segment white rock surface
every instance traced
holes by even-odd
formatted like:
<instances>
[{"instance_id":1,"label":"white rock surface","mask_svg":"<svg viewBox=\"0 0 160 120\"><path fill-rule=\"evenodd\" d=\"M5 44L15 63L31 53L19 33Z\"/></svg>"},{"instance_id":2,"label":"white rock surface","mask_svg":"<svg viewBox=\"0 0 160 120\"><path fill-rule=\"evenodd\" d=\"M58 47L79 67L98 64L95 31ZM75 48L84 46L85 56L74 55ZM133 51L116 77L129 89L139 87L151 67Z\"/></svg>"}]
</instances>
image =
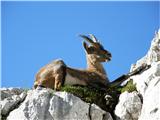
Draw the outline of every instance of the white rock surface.
<instances>
[{"instance_id":1,"label":"white rock surface","mask_svg":"<svg viewBox=\"0 0 160 120\"><path fill-rule=\"evenodd\" d=\"M43 90L32 90L34 91L30 90L27 94L27 96L25 100L19 107L19 108L16 109L11 112L7 118L7 120L46 120L44 119L49 120L53 119L52 118L52 116L50 115L48 111L50 98L51 98L51 92L49 90L45 89Z\"/></svg>"},{"instance_id":2,"label":"white rock surface","mask_svg":"<svg viewBox=\"0 0 160 120\"><path fill-rule=\"evenodd\" d=\"M150 81L150 82L146 90L144 95L143 96L143 104L140 118L138 119L141 120L160 120L160 76L158 77L157 77Z\"/></svg>"},{"instance_id":3,"label":"white rock surface","mask_svg":"<svg viewBox=\"0 0 160 120\"><path fill-rule=\"evenodd\" d=\"M5 100L3 99L10 97L14 95L19 95L25 90L21 88L0 88L1 100Z\"/></svg>"},{"instance_id":4,"label":"white rock surface","mask_svg":"<svg viewBox=\"0 0 160 120\"><path fill-rule=\"evenodd\" d=\"M26 96L26 92L22 92L25 90L18 88L2 88L0 89L1 93L1 98L0 105L1 115L5 116L19 104L24 100Z\"/></svg>"},{"instance_id":5,"label":"white rock surface","mask_svg":"<svg viewBox=\"0 0 160 120\"><path fill-rule=\"evenodd\" d=\"M135 63L137 64L133 64L131 67L131 71L132 71L140 66L142 66L142 64L148 64L149 65L155 62L156 62L160 61L160 29L159 31L155 33L155 36L152 41L151 44L150 48L146 55L142 58Z\"/></svg>"},{"instance_id":6,"label":"white rock surface","mask_svg":"<svg viewBox=\"0 0 160 120\"><path fill-rule=\"evenodd\" d=\"M136 69L139 65L146 64L150 64L151 66L151 68L145 71L139 75L133 76L132 78L134 82L136 85L138 92L142 95L143 99L143 104L141 114L139 120L160 120L160 29L158 33L156 33L155 37L152 41L151 46L146 56L145 55L146 59L144 61L143 58L137 62L134 66ZM133 70L134 68L130 69Z\"/></svg>"},{"instance_id":7,"label":"white rock surface","mask_svg":"<svg viewBox=\"0 0 160 120\"><path fill-rule=\"evenodd\" d=\"M98 106L94 105L94 106L84 102L79 98L73 95L66 92L54 92L53 90L43 88L45 89L37 90L30 90L24 102L16 109L11 112L7 118L7 120L89 120L93 117L97 119L98 120L112 120L110 113L108 113L99 108ZM100 114L95 114L95 113L99 113Z\"/></svg>"},{"instance_id":8,"label":"white rock surface","mask_svg":"<svg viewBox=\"0 0 160 120\"><path fill-rule=\"evenodd\" d=\"M151 68L138 75L136 75L132 77L131 78L136 85L136 87L139 93L140 93L143 97L147 89L150 85L150 82L153 81L158 81L158 79L154 79L160 76L160 61L156 62L155 62L151 64ZM154 85L153 88L154 90Z\"/></svg>"},{"instance_id":9,"label":"white rock surface","mask_svg":"<svg viewBox=\"0 0 160 120\"><path fill-rule=\"evenodd\" d=\"M117 117L117 119L124 120L137 120L140 114L142 105L141 100L137 92L128 93L127 91L123 93L122 93L119 98L119 102L115 109L115 114Z\"/></svg>"},{"instance_id":10,"label":"white rock surface","mask_svg":"<svg viewBox=\"0 0 160 120\"><path fill-rule=\"evenodd\" d=\"M145 64L152 65L150 66L152 67L138 75L136 75L130 78L131 79L133 79L133 83L135 83L137 88L138 94L140 94L143 100L142 108L141 110L141 105L138 106L139 103L140 105L140 98L134 94L132 93L126 93L126 92L121 94L120 97L118 105L116 106L115 113L119 118L121 120L146 120L160 120L160 29L155 35L151 43L151 46L147 54L141 59L136 62L137 63L131 66L131 71L132 71L141 66ZM131 98L137 99L137 101L135 101ZM133 110L137 111L135 115Z\"/></svg>"},{"instance_id":11,"label":"white rock surface","mask_svg":"<svg viewBox=\"0 0 160 120\"><path fill-rule=\"evenodd\" d=\"M132 78L134 82L136 85L138 92L142 95L143 99L143 102L141 114L139 120L160 120L160 61L158 62L156 62L152 63L151 68L139 75L133 76Z\"/></svg>"},{"instance_id":12,"label":"white rock surface","mask_svg":"<svg viewBox=\"0 0 160 120\"><path fill-rule=\"evenodd\" d=\"M94 104L92 104L90 108L90 115L91 119L89 120L113 120L111 115L110 114L110 113L103 111L96 105Z\"/></svg>"}]
</instances>

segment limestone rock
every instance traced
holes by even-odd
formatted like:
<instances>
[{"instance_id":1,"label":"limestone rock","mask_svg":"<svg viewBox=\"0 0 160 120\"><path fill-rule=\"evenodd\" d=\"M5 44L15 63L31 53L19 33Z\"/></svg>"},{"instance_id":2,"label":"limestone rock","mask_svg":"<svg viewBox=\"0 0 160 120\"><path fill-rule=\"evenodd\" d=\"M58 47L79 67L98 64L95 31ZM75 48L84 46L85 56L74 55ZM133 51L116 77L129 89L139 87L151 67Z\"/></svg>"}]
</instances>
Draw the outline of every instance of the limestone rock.
<instances>
[{"instance_id":1,"label":"limestone rock","mask_svg":"<svg viewBox=\"0 0 160 120\"><path fill-rule=\"evenodd\" d=\"M71 119L76 120L94 120L104 120L105 118L109 118L105 120L112 120L112 118L110 114L102 110L96 105L91 105L84 102L79 98L74 96L73 95L66 92L57 92L53 95L57 95L52 97L50 102L51 106L49 109L50 112L54 119L59 120L67 120ZM57 97L58 96L60 97Z\"/></svg>"},{"instance_id":2,"label":"limestone rock","mask_svg":"<svg viewBox=\"0 0 160 120\"><path fill-rule=\"evenodd\" d=\"M158 33L157 33L152 41L151 46L146 56L145 55L145 59L143 58L137 62L131 70L138 67L139 65L146 64L150 64L151 66L151 68L138 75L132 77L133 80L136 85L138 92L142 95L143 99L143 102L141 114L139 120L151 120L149 119L155 120L159 120L160 118L160 29Z\"/></svg>"},{"instance_id":3,"label":"limestone rock","mask_svg":"<svg viewBox=\"0 0 160 120\"><path fill-rule=\"evenodd\" d=\"M27 96L24 102L16 109L11 112L7 118L7 120L13 120L17 119L26 120L70 120L89 120L92 118L94 118L100 120L112 120L111 114L104 111L97 106L95 105L91 105L82 101L81 99L73 95L66 92L56 92L50 89L46 89L45 88L38 90L39 89L29 91ZM100 114L95 114L95 113L99 113Z\"/></svg>"},{"instance_id":4,"label":"limestone rock","mask_svg":"<svg viewBox=\"0 0 160 120\"><path fill-rule=\"evenodd\" d=\"M157 82L160 80L154 78L160 77L160 60L159 62L155 62L151 64L151 68L138 75L136 75L132 77L131 78L136 85L136 87L139 93L140 93L143 97L147 89L150 85L151 81L157 81ZM153 88L154 90L154 85Z\"/></svg>"},{"instance_id":5,"label":"limestone rock","mask_svg":"<svg viewBox=\"0 0 160 120\"><path fill-rule=\"evenodd\" d=\"M136 86L139 96L143 97L141 98L143 103L142 105L142 109L137 107L137 111L138 109L142 112L138 112L137 116L136 118L136 113L134 118L140 120L159 120L160 118L160 29L155 35L151 43L151 46L149 50L145 56L141 59L136 62L137 63L131 66L131 71L132 71L141 66L145 64L151 65L151 67L143 72L137 75L131 77L130 79L133 79L133 81L136 85ZM128 114L126 110L127 108L127 106L123 107L122 111L120 108L120 104L122 106L126 103L127 99L129 100L129 98L125 97L125 94L127 93L124 93L120 95L120 101L118 105L116 107L115 113L121 120L128 119L129 117L130 116L132 116L133 112L130 113L132 114ZM137 98L139 102L139 98L137 96ZM123 97L124 99L121 98ZM135 102L134 100L133 102ZM140 114L138 113L142 113ZM128 117L127 119L127 115ZM125 116L126 118L124 118Z\"/></svg>"},{"instance_id":6,"label":"limestone rock","mask_svg":"<svg viewBox=\"0 0 160 120\"><path fill-rule=\"evenodd\" d=\"M56 92L54 96L51 99L50 103L51 105L49 109L51 116L53 116L54 119L59 120L77 119L79 119L88 120L89 118L89 104L87 104L84 102L80 100L80 98L73 96L73 95L66 92Z\"/></svg>"},{"instance_id":7,"label":"limestone rock","mask_svg":"<svg viewBox=\"0 0 160 120\"><path fill-rule=\"evenodd\" d=\"M26 96L26 92L22 92L24 91L23 89L15 88L11 88L5 89L7 88L1 88L1 99L0 103L1 115L4 116L8 115L8 113L16 107L17 107L17 105L21 103L25 98Z\"/></svg>"},{"instance_id":8,"label":"limestone rock","mask_svg":"<svg viewBox=\"0 0 160 120\"><path fill-rule=\"evenodd\" d=\"M140 115L142 105L141 100L137 92L133 91L135 92L129 93L127 91L123 93L122 93L119 98L119 102L115 109L115 114L117 117L117 119L124 120L138 120L139 115Z\"/></svg>"},{"instance_id":9,"label":"limestone rock","mask_svg":"<svg viewBox=\"0 0 160 120\"><path fill-rule=\"evenodd\" d=\"M131 67L131 71L132 71L140 66L142 66L142 64L148 64L149 65L155 62L156 62L160 61L160 29L159 31L155 33L155 36L152 41L151 44L150 48L146 55L142 58L135 63L137 64L133 64Z\"/></svg>"},{"instance_id":10,"label":"limestone rock","mask_svg":"<svg viewBox=\"0 0 160 120\"><path fill-rule=\"evenodd\" d=\"M149 119L155 120L159 120L160 118L160 61L151 64L151 68L146 71L145 70L142 74L138 75L132 77L133 80L136 85L138 92L142 95L143 99L143 102L141 114L139 120L151 120Z\"/></svg>"},{"instance_id":11,"label":"limestone rock","mask_svg":"<svg viewBox=\"0 0 160 120\"><path fill-rule=\"evenodd\" d=\"M10 97L14 95L19 95L25 90L21 88L1 88L0 90L1 96L1 100L5 100L3 99Z\"/></svg>"},{"instance_id":12,"label":"limestone rock","mask_svg":"<svg viewBox=\"0 0 160 120\"><path fill-rule=\"evenodd\" d=\"M155 78L151 81L150 82L146 90L144 95L143 96L143 104L140 118L138 119L141 120L160 120L160 76Z\"/></svg>"},{"instance_id":13,"label":"limestone rock","mask_svg":"<svg viewBox=\"0 0 160 120\"><path fill-rule=\"evenodd\" d=\"M111 114L100 109L97 105L93 104L92 104L90 108L90 115L91 119L89 120L113 120L111 115L109 115Z\"/></svg>"},{"instance_id":14,"label":"limestone rock","mask_svg":"<svg viewBox=\"0 0 160 120\"><path fill-rule=\"evenodd\" d=\"M143 97L143 104L140 118L138 119L141 120L151 120L149 119L155 120L159 120L160 118L160 60L159 62L153 63L152 64L150 69L146 71L139 75L132 77L132 78L136 84L137 88L137 89L141 94Z\"/></svg>"},{"instance_id":15,"label":"limestone rock","mask_svg":"<svg viewBox=\"0 0 160 120\"><path fill-rule=\"evenodd\" d=\"M7 118L7 120L37 120L51 120L52 118L52 117L49 113L48 111L50 98L51 98L51 92L49 90L43 89L45 90L35 90L31 91L33 90L28 91L27 96L24 102L16 109L11 112Z\"/></svg>"}]
</instances>

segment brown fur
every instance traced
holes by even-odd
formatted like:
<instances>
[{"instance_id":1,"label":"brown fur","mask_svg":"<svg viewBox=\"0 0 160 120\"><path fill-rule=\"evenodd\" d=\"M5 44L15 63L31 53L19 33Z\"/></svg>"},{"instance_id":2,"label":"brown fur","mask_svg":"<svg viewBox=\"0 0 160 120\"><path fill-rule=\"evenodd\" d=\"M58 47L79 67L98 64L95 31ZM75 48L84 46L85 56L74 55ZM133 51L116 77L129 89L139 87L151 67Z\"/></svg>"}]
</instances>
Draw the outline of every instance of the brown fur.
<instances>
[{"instance_id":1,"label":"brown fur","mask_svg":"<svg viewBox=\"0 0 160 120\"><path fill-rule=\"evenodd\" d=\"M41 70L37 73L36 78L34 85L34 89L35 88L39 85L44 87L53 89L56 88L56 89L60 88L62 83L64 82L62 82L64 78L64 76L66 71L64 70L65 66L64 62L61 60L56 60L51 63L47 65L40 69Z\"/></svg>"},{"instance_id":2,"label":"brown fur","mask_svg":"<svg viewBox=\"0 0 160 120\"><path fill-rule=\"evenodd\" d=\"M94 37L95 36L91 36L94 40L91 39L85 36L82 36L84 39L90 43L91 43L91 46L88 46L84 41L83 45L86 51L87 63L88 67L84 70L74 69L66 66L64 62L61 60L56 60L47 65L40 69L41 70L37 73L36 78L34 85L34 88L38 87L36 86L41 86L53 89L59 90L62 85L66 83L66 84L77 85L75 84L82 85L88 85L95 86L99 84L102 85L106 86L107 85L109 81L107 77L106 73L101 62L109 61L111 58L111 54L106 50L105 50L99 42L95 41ZM66 75L70 76L67 79Z\"/></svg>"}]
</instances>

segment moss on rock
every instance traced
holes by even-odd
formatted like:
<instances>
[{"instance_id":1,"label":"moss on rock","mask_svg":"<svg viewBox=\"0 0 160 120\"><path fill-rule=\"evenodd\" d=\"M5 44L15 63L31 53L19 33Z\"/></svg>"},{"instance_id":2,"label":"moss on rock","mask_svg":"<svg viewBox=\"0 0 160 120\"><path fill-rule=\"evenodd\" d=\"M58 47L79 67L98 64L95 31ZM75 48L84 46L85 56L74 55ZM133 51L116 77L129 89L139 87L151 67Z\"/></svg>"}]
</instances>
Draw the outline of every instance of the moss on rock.
<instances>
[{"instance_id":1,"label":"moss on rock","mask_svg":"<svg viewBox=\"0 0 160 120\"><path fill-rule=\"evenodd\" d=\"M61 91L65 91L70 93L80 98L84 101L88 103L93 103L97 105L103 109L104 110L109 112L113 112L114 109L116 104L117 104L119 95L120 92L118 91L114 88L106 88L105 92L104 90L100 90L92 87L86 86L74 86L66 85L61 88ZM111 96L111 99L107 101L106 100L105 96L107 95Z\"/></svg>"},{"instance_id":2,"label":"moss on rock","mask_svg":"<svg viewBox=\"0 0 160 120\"><path fill-rule=\"evenodd\" d=\"M138 90L136 88L136 84L133 83L133 80L129 80L125 86L121 88L121 93L126 92L124 91L132 92Z\"/></svg>"},{"instance_id":3,"label":"moss on rock","mask_svg":"<svg viewBox=\"0 0 160 120\"><path fill-rule=\"evenodd\" d=\"M104 90L100 90L96 88L88 86L83 86L75 85L77 86L66 85L61 88L61 91L65 91L70 93L80 98L84 101L88 103L93 103L97 105L103 109L104 110L109 112L113 115L114 115L113 110L114 112L115 107L117 104L119 99L119 95L125 91L131 92L136 90L136 87L134 83L133 85L133 80L131 80L124 86L115 86L113 87L109 86ZM107 101L105 97L106 95L111 97L112 98L108 100Z\"/></svg>"},{"instance_id":4,"label":"moss on rock","mask_svg":"<svg viewBox=\"0 0 160 120\"><path fill-rule=\"evenodd\" d=\"M73 86L65 85L67 86L63 86L61 89L61 91L64 91L74 94L74 95L79 97L86 102L91 103L95 103L100 100L98 99L100 98L104 98L105 94L105 93L94 88L87 87L81 86Z\"/></svg>"}]
</instances>

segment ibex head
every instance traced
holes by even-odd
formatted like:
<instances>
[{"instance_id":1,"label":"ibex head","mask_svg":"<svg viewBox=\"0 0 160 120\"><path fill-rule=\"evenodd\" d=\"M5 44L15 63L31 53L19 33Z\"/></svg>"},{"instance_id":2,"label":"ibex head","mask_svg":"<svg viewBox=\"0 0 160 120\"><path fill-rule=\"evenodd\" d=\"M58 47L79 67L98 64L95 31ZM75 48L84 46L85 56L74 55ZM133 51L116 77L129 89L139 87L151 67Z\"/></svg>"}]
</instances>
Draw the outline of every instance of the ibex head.
<instances>
[{"instance_id":1,"label":"ibex head","mask_svg":"<svg viewBox=\"0 0 160 120\"><path fill-rule=\"evenodd\" d=\"M94 35L90 34L88 35L91 37L88 37L84 35L79 35L85 40L89 43L90 43L89 47L85 41L84 40L83 45L84 47L88 56L91 57L89 58L93 60L91 61L98 62L106 62L111 60L111 53L108 51L104 49L104 48L97 39Z\"/></svg>"}]
</instances>

